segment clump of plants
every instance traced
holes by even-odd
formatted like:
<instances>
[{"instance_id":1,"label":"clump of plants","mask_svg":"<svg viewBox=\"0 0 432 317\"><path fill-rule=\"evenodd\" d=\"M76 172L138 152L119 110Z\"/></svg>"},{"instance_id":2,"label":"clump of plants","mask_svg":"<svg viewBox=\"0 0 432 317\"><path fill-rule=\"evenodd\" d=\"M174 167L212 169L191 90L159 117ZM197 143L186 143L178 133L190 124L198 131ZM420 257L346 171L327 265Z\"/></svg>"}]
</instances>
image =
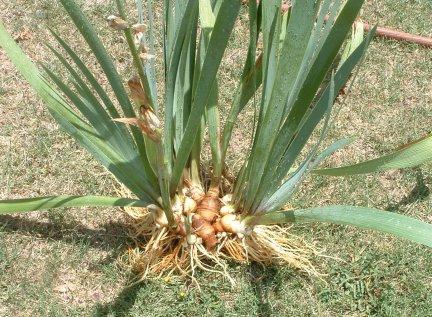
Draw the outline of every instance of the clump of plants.
<instances>
[{"instance_id":1,"label":"clump of plants","mask_svg":"<svg viewBox=\"0 0 432 317\"><path fill-rule=\"evenodd\" d=\"M130 264L144 277L175 273L193 276L196 269L222 272L226 275L224 260L255 261L265 264L287 264L311 273L315 271L309 259L314 250L299 237L292 235L286 224L305 222L330 222L386 232L432 247L432 226L412 218L370 208L350 206L327 206L300 210L288 205L303 180L328 156L351 142L351 138L339 140L322 150L322 145L337 111L332 111L336 98L363 57L374 33L374 29L364 38L356 33L339 61L340 52L363 3L358 0L294 0L288 10L281 10L282 0L249 1L247 8L249 31L243 69L222 125L219 111L221 106L219 98L219 70L241 7L241 0L164 0L163 56L156 56L153 20L153 2L149 0L145 7L137 0L139 21L131 21L127 16L122 0L116 0L118 12L108 18L108 25L125 36L137 75L126 81L120 77L113 62L92 26L73 0L59 0L98 61L110 85L110 92L106 92L86 64L61 36L53 32L62 50L51 49L70 75L70 83L44 66L43 73L26 57L0 24L0 44L14 64L46 104L51 114L60 126L107 168L121 184L125 198L98 196L58 196L0 201L0 214L72 206L122 206L133 220L134 235L139 247L129 253ZM257 107L252 142L239 171L233 177L226 160L237 118L247 106ZM211 150L210 166L206 166L202 158L206 136ZM163 81L156 80L156 67L159 63L164 68Z\"/></svg>"}]
</instances>

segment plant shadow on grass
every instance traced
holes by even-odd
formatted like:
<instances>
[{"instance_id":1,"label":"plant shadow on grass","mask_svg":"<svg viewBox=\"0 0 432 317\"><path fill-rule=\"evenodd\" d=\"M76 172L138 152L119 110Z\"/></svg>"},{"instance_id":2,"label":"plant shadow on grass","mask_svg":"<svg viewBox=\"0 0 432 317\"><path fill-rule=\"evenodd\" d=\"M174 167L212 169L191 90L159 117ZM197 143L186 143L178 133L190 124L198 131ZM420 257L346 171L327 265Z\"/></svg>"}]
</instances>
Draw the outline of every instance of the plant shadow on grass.
<instances>
[{"instance_id":1,"label":"plant shadow on grass","mask_svg":"<svg viewBox=\"0 0 432 317\"><path fill-rule=\"evenodd\" d=\"M61 241L72 244L79 244L84 242L91 247L106 251L110 251L108 256L92 266L97 269L101 264L106 264L114 261L132 242L127 235L128 230L127 223L117 222L109 222L104 224L101 228L93 229L87 227L77 221L72 221L68 220L68 222L56 221L43 222L38 220L28 219L17 216L5 215L0 215L0 231L5 232L23 234L49 240ZM132 309L140 290L147 284L143 282L130 286L125 286L118 295L112 302L105 304L97 304L95 308L94 316L128 316L128 312Z\"/></svg>"},{"instance_id":2,"label":"plant shadow on grass","mask_svg":"<svg viewBox=\"0 0 432 317\"><path fill-rule=\"evenodd\" d=\"M282 280L279 275L279 269L275 267L264 267L263 265L253 262L249 266L249 275L250 277L249 281L253 292L258 302L258 316L263 317L268 317L273 315L270 296L272 292L278 292L282 283Z\"/></svg>"},{"instance_id":3,"label":"plant shadow on grass","mask_svg":"<svg viewBox=\"0 0 432 317\"><path fill-rule=\"evenodd\" d=\"M126 223L116 222L110 222L106 223L100 228L95 229L89 228L77 221L60 222L56 221L43 222L36 220L23 218L18 216L6 215L0 215L0 230L3 232L15 233L27 235L36 236L43 239L60 241L72 244L79 244L84 243L90 247L99 249L105 251L109 251L109 255L99 263L94 265L106 264L115 260L119 254L121 254L131 241L127 236L128 229Z\"/></svg>"},{"instance_id":4,"label":"plant shadow on grass","mask_svg":"<svg viewBox=\"0 0 432 317\"><path fill-rule=\"evenodd\" d=\"M115 298L113 302L102 305L97 305L95 309L94 316L97 317L112 316L119 317L124 316L128 316L128 314L133 307L140 291L146 285L145 281L128 287L124 287L117 297Z\"/></svg>"},{"instance_id":5,"label":"plant shadow on grass","mask_svg":"<svg viewBox=\"0 0 432 317\"><path fill-rule=\"evenodd\" d=\"M409 194L402 199L398 203L388 205L385 210L394 212L399 210L402 207L413 203L417 201L421 201L426 199L430 194L430 190L426 184L424 175L419 168L416 168L416 184Z\"/></svg>"}]
</instances>

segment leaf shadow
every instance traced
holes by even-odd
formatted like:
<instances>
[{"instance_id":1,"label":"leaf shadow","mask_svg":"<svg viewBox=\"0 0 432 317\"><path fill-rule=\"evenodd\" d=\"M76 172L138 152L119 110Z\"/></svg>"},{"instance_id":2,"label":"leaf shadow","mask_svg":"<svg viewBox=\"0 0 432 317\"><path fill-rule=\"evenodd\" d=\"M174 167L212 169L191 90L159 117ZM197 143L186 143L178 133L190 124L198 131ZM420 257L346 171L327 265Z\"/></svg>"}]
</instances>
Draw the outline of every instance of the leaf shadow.
<instances>
[{"instance_id":1,"label":"leaf shadow","mask_svg":"<svg viewBox=\"0 0 432 317\"><path fill-rule=\"evenodd\" d=\"M78 221L73 220L63 221L42 221L19 216L7 215L0 215L0 232L20 234L32 236L42 239L60 241L74 245L79 245L83 243L90 247L104 251L108 251L107 256L91 266L89 269L100 270L100 265L107 264L113 262L122 254L127 247L133 243L127 235L129 229L126 222L116 221L112 221L102 224L100 228L95 229L87 227ZM124 287L113 301L105 304L97 304L94 309L94 316L128 316L128 313L134 305L140 290L148 285L144 282L131 285L130 281L135 279L131 276Z\"/></svg>"},{"instance_id":2,"label":"leaf shadow","mask_svg":"<svg viewBox=\"0 0 432 317\"><path fill-rule=\"evenodd\" d=\"M139 292L142 288L146 286L146 282L142 282L131 286L125 286L115 299L111 302L103 305L98 304L95 308L94 316L97 317L112 316L117 317L126 316L130 316L128 314L133 307L138 296Z\"/></svg>"},{"instance_id":3,"label":"leaf shadow","mask_svg":"<svg viewBox=\"0 0 432 317\"><path fill-rule=\"evenodd\" d=\"M106 264L115 260L132 242L127 235L128 229L127 224L119 221L111 221L103 224L98 228L90 228L75 220L61 221L48 221L48 222L11 215L0 215L0 232L15 233L33 236L42 239L60 241L74 245L80 245L84 244L92 248L96 248L108 252L107 256L94 266L95 267L101 264Z\"/></svg>"},{"instance_id":4,"label":"leaf shadow","mask_svg":"<svg viewBox=\"0 0 432 317\"><path fill-rule=\"evenodd\" d=\"M249 282L253 292L255 296L258 301L258 316L263 317L268 317L273 315L270 296L272 292L277 293L281 287L282 281L279 276L279 269L276 267L265 267L261 264L253 262L249 266Z\"/></svg>"},{"instance_id":5,"label":"leaf shadow","mask_svg":"<svg viewBox=\"0 0 432 317\"><path fill-rule=\"evenodd\" d=\"M426 185L425 178L422 172L419 168L416 168L416 184L415 186L408 195L404 197L398 202L390 204L385 208L385 210L394 212L399 210L400 208L413 203L417 201L421 201L426 199L430 194L430 188Z\"/></svg>"}]
</instances>

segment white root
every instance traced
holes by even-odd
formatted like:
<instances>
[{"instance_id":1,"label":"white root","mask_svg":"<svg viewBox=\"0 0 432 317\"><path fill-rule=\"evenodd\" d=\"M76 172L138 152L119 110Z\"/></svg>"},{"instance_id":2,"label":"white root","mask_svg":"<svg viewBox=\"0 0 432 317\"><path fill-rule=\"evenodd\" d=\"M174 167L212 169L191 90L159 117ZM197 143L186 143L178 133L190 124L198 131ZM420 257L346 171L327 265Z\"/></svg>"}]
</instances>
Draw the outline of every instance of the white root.
<instances>
[{"instance_id":1,"label":"white root","mask_svg":"<svg viewBox=\"0 0 432 317\"><path fill-rule=\"evenodd\" d=\"M224 216L223 216L221 220L222 227L223 227L226 232L238 234L240 233L242 234L246 233L246 228L244 224L240 221L236 219L236 215L234 214L228 214Z\"/></svg>"},{"instance_id":2,"label":"white root","mask_svg":"<svg viewBox=\"0 0 432 317\"><path fill-rule=\"evenodd\" d=\"M231 194L228 194L224 195L221 199L222 203L225 205L229 205L232 201L233 195Z\"/></svg>"},{"instance_id":3,"label":"white root","mask_svg":"<svg viewBox=\"0 0 432 317\"><path fill-rule=\"evenodd\" d=\"M188 215L196 211L197 207L197 203L193 199L189 197L185 197L184 203L183 206L183 213L186 215Z\"/></svg>"},{"instance_id":4,"label":"white root","mask_svg":"<svg viewBox=\"0 0 432 317\"><path fill-rule=\"evenodd\" d=\"M189 234L191 235L187 235L187 237L186 237L188 245L193 245L197 243L198 239L198 237L194 234Z\"/></svg>"},{"instance_id":5,"label":"white root","mask_svg":"<svg viewBox=\"0 0 432 317\"><path fill-rule=\"evenodd\" d=\"M152 204L152 205L147 206L147 210L151 212L155 223L156 223L157 226L162 227L168 227L169 223L164 211L156 205Z\"/></svg>"},{"instance_id":6,"label":"white root","mask_svg":"<svg viewBox=\"0 0 432 317\"><path fill-rule=\"evenodd\" d=\"M232 205L225 205L223 206L222 206L219 212L222 216L225 216L226 215L235 213L235 207Z\"/></svg>"}]
</instances>

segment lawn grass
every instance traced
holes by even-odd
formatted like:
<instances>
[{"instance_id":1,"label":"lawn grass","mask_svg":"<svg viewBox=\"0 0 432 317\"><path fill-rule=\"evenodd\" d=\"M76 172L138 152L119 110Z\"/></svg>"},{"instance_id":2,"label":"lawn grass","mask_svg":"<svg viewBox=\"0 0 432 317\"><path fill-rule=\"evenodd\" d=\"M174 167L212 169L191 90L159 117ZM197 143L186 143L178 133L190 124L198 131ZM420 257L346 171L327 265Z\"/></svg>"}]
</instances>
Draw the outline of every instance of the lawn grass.
<instances>
[{"instance_id":1,"label":"lawn grass","mask_svg":"<svg viewBox=\"0 0 432 317\"><path fill-rule=\"evenodd\" d=\"M130 244L127 234L127 224L118 209L71 208L25 215L0 217L0 316L320 316L432 316L432 256L430 249L384 235L340 226L320 224L294 227L293 231L321 249L327 257L318 257L313 261L322 274L322 278L309 277L289 268L263 268L255 264L245 265L230 264L230 273L237 281L233 288L226 280L201 272L198 277L202 290L189 286L182 280L156 280L129 287L130 275L118 263ZM432 51L412 44L375 39L353 89L330 135L332 139L348 135L358 135L357 141L328 160L327 165L343 164L377 156L431 132L432 114ZM4 54L0 52L0 199L52 194L114 194L116 185L109 174L57 127L42 104L17 73ZM335 203L372 206L399 212L431 222L432 200L429 192L432 185L432 163L414 169L341 179L320 177L309 179L293 202L294 206L305 207ZM46 25L53 26L77 47L84 47L56 0L37 1L17 0L0 3L0 17L14 36L29 34L21 40L21 45L33 59L57 67L44 43L51 42ZM405 1L395 0L381 0L367 3L362 15L366 21L392 27L419 34L432 36L432 3L428 0ZM110 1L82 1L86 14L92 19L116 58L120 72L126 75L131 71L123 39L105 27L104 18L115 11ZM235 33L222 73L225 88L235 84L244 48L245 21L241 20ZM247 148L253 110L247 110L235 132L235 150L230 152L231 163L235 165L234 156ZM223 105L230 101L230 89L221 89ZM85 49L80 52L93 65Z\"/></svg>"}]
</instances>

